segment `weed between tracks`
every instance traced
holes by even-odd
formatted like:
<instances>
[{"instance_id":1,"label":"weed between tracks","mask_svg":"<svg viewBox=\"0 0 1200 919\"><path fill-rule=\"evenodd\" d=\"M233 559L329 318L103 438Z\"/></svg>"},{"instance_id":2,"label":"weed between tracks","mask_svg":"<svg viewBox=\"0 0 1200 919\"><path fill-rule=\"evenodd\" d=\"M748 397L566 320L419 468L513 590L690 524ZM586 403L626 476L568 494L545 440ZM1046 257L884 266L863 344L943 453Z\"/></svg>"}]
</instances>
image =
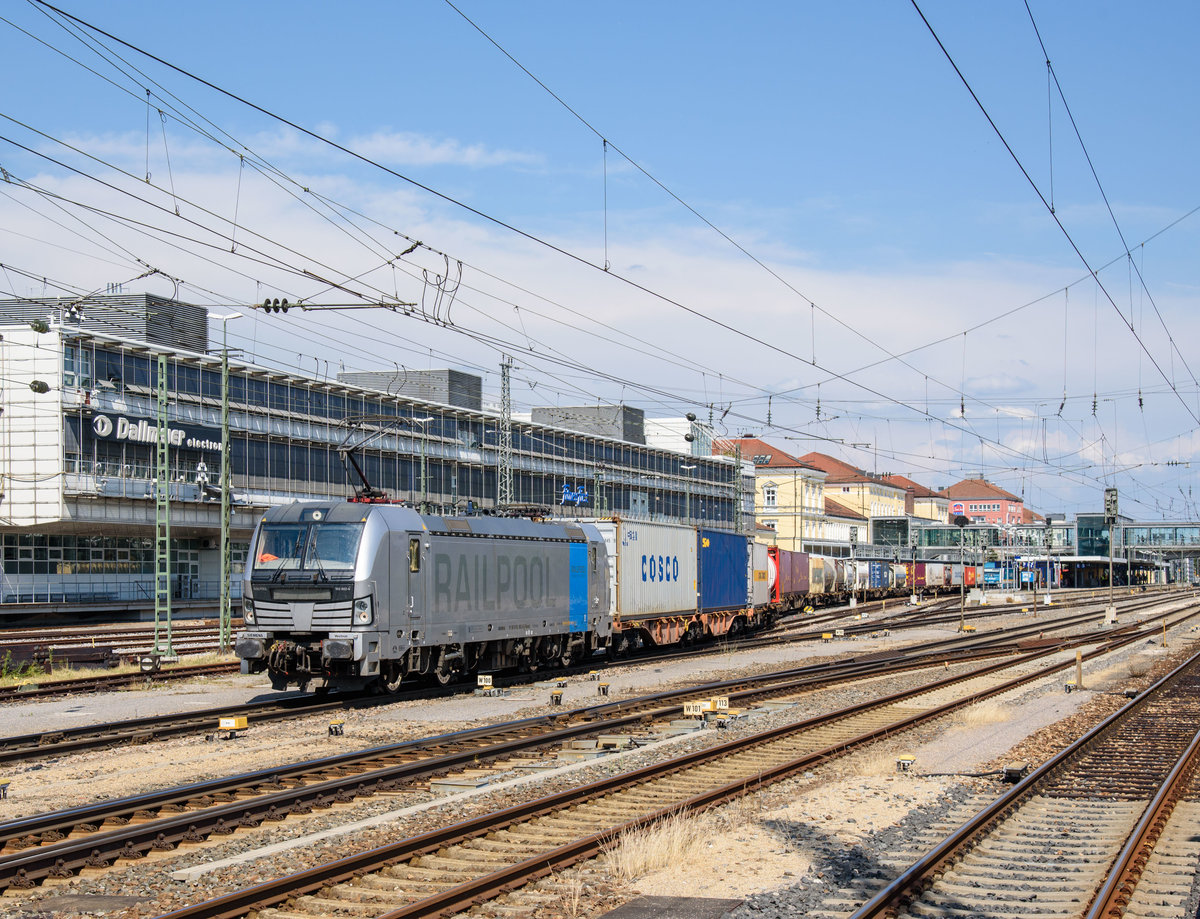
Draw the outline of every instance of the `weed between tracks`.
<instances>
[{"instance_id":1,"label":"weed between tracks","mask_svg":"<svg viewBox=\"0 0 1200 919\"><path fill-rule=\"evenodd\" d=\"M0 686L13 686L28 682L33 679L42 677L44 672L40 666L32 662L14 663L11 650L5 650L0 659Z\"/></svg>"},{"instance_id":2,"label":"weed between tracks","mask_svg":"<svg viewBox=\"0 0 1200 919\"><path fill-rule=\"evenodd\" d=\"M1012 713L1008 706L997 702L985 700L960 710L955 717L954 727L969 729L1009 721Z\"/></svg>"},{"instance_id":3,"label":"weed between tracks","mask_svg":"<svg viewBox=\"0 0 1200 919\"><path fill-rule=\"evenodd\" d=\"M603 848L602 858L612 877L619 880L631 880L660 869L694 860L721 835L752 822L761 814L765 806L759 795L749 795L699 814L674 813L642 828L623 832Z\"/></svg>"},{"instance_id":4,"label":"weed between tracks","mask_svg":"<svg viewBox=\"0 0 1200 919\"><path fill-rule=\"evenodd\" d=\"M107 668L76 667L58 661L48 673L32 661L14 665L10 652L6 651L0 658L0 687L16 686L33 682L42 685L100 674L107 675L124 675L141 673L140 664L124 664ZM200 654L182 656L178 664L165 664L161 669L165 672L176 668L233 662L237 660L235 656L218 652L209 652Z\"/></svg>"}]
</instances>

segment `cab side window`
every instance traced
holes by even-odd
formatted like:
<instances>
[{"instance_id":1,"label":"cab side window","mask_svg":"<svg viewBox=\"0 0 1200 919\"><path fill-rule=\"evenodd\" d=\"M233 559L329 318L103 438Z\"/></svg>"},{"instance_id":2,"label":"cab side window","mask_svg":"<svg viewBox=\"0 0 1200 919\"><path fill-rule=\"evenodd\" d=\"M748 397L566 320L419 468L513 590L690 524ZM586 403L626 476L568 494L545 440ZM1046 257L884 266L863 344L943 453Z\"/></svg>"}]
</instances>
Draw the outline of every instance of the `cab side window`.
<instances>
[{"instance_id":1,"label":"cab side window","mask_svg":"<svg viewBox=\"0 0 1200 919\"><path fill-rule=\"evenodd\" d=\"M410 538L409 545L409 562L410 572L415 573L420 571L420 538Z\"/></svg>"}]
</instances>

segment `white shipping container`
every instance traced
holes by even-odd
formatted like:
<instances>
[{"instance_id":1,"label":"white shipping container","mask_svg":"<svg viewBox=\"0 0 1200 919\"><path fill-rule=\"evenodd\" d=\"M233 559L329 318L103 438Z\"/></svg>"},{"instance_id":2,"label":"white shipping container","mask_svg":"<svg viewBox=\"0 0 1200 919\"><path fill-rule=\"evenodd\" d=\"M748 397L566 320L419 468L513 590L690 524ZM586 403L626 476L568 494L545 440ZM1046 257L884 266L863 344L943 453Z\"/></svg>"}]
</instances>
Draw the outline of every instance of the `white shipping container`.
<instances>
[{"instance_id":1,"label":"white shipping container","mask_svg":"<svg viewBox=\"0 0 1200 919\"><path fill-rule=\"evenodd\" d=\"M697 607L697 537L695 528L683 525L616 520L590 520L604 538L610 558L610 583L614 617L622 621L666 615L694 613Z\"/></svg>"},{"instance_id":2,"label":"white shipping container","mask_svg":"<svg viewBox=\"0 0 1200 919\"><path fill-rule=\"evenodd\" d=\"M852 582L855 589L862 590L869 588L870 582L870 567L869 562L861 561L853 561L853 567ZM848 569L852 563L847 563Z\"/></svg>"},{"instance_id":3,"label":"white shipping container","mask_svg":"<svg viewBox=\"0 0 1200 919\"><path fill-rule=\"evenodd\" d=\"M750 604L756 608L766 605L770 599L771 577L767 546L756 542L750 542L749 563L750 567L748 581L751 586Z\"/></svg>"},{"instance_id":4,"label":"white shipping container","mask_svg":"<svg viewBox=\"0 0 1200 919\"><path fill-rule=\"evenodd\" d=\"M926 564L926 586L933 587L942 587L947 586L949 580L948 575L949 566L939 563L930 562Z\"/></svg>"}]
</instances>

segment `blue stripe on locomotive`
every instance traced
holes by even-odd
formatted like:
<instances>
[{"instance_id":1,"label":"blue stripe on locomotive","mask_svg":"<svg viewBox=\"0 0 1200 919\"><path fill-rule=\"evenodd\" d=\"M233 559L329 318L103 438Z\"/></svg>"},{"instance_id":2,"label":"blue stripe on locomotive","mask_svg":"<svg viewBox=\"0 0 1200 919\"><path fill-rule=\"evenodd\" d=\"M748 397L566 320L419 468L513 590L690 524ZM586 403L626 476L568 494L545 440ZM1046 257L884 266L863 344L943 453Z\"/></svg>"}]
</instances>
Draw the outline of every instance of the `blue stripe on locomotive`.
<instances>
[{"instance_id":1,"label":"blue stripe on locomotive","mask_svg":"<svg viewBox=\"0 0 1200 919\"><path fill-rule=\"evenodd\" d=\"M571 543L569 547L569 631L574 632L586 631L588 627L588 545L583 543Z\"/></svg>"},{"instance_id":2,"label":"blue stripe on locomotive","mask_svg":"<svg viewBox=\"0 0 1200 919\"><path fill-rule=\"evenodd\" d=\"M747 536L701 528L698 532L699 599L699 611L706 611L745 607L747 602L748 550Z\"/></svg>"}]
</instances>

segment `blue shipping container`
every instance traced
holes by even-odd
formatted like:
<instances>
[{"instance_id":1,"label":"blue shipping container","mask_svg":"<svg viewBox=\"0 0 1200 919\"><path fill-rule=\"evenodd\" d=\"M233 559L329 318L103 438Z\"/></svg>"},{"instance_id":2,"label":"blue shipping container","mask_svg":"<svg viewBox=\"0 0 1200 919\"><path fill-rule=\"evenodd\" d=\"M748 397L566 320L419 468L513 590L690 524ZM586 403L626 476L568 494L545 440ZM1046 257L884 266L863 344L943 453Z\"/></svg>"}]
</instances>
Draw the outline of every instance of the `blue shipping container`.
<instances>
[{"instance_id":1,"label":"blue shipping container","mask_svg":"<svg viewBox=\"0 0 1200 919\"><path fill-rule=\"evenodd\" d=\"M869 562L869 582L868 586L872 589L884 589L890 586L888 582L890 571L890 565L887 563L876 561Z\"/></svg>"},{"instance_id":2,"label":"blue shipping container","mask_svg":"<svg viewBox=\"0 0 1200 919\"><path fill-rule=\"evenodd\" d=\"M700 529L697 534L698 548L699 585L698 592L700 612L746 607L748 596L749 557L748 536L712 530Z\"/></svg>"}]
</instances>

